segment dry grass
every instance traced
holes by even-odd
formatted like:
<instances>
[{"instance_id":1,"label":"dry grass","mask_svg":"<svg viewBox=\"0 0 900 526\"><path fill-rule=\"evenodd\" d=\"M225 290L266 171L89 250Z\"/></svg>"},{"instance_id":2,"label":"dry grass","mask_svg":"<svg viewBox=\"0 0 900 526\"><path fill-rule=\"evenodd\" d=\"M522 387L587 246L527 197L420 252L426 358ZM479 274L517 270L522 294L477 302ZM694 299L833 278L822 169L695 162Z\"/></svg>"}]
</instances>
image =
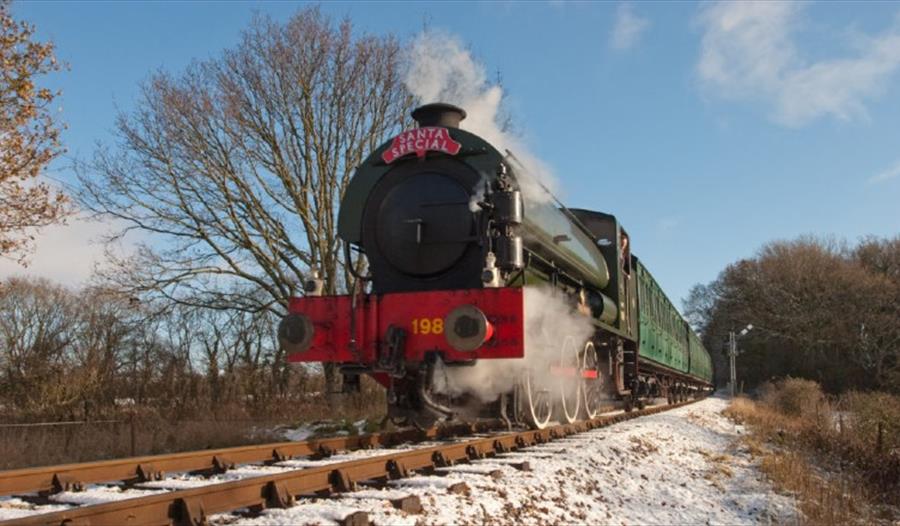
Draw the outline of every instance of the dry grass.
<instances>
[{"instance_id":1,"label":"dry grass","mask_svg":"<svg viewBox=\"0 0 900 526\"><path fill-rule=\"evenodd\" d=\"M760 387L761 394L760 398L763 404L783 415L793 417L810 418L817 417L828 410L826 397L817 383L809 380L789 378L786 380L775 383L767 383Z\"/></svg>"},{"instance_id":2,"label":"dry grass","mask_svg":"<svg viewBox=\"0 0 900 526\"><path fill-rule=\"evenodd\" d=\"M642 457L644 457L659 450L659 447L651 441L637 436L633 436L628 439L632 443L631 450Z\"/></svg>"},{"instance_id":3,"label":"dry grass","mask_svg":"<svg viewBox=\"0 0 900 526\"><path fill-rule=\"evenodd\" d=\"M762 457L761 469L776 486L797 496L800 509L807 524L822 525L869 524L873 522L864 496L858 490L858 486L851 482L852 478L834 473L824 476L815 470L810 460L795 452L782 453L770 452Z\"/></svg>"},{"instance_id":4,"label":"dry grass","mask_svg":"<svg viewBox=\"0 0 900 526\"><path fill-rule=\"evenodd\" d=\"M734 477L734 472L730 465L732 457L728 455L719 453L715 453L701 449L697 451L708 460L712 467L704 474L704 478L720 490L725 491L725 487L722 482L723 479Z\"/></svg>"},{"instance_id":5,"label":"dry grass","mask_svg":"<svg viewBox=\"0 0 900 526\"><path fill-rule=\"evenodd\" d=\"M742 440L750 454L761 459L761 468L777 487L796 495L807 524L830 525L897 521L900 517L896 508L900 503L900 465L894 426L900 424L900 399L886 395L852 393L829 403L815 382L789 379L765 388L759 402L743 398L735 399L724 413L737 422L747 424L752 432Z\"/></svg>"},{"instance_id":6,"label":"dry grass","mask_svg":"<svg viewBox=\"0 0 900 526\"><path fill-rule=\"evenodd\" d=\"M849 483L849 477L842 473L832 473L829 478L817 474L811 459L801 454L802 446L789 438L800 436L803 424L797 417L790 418L770 408L743 398L737 398L726 411L726 415L738 422L748 424L752 432L744 437L743 442L749 453L760 460L760 468L777 488L795 496L802 515L801 524L833 526L858 523L862 524L870 522L855 503L865 502L865 496L857 493L856 486Z\"/></svg>"}]
</instances>

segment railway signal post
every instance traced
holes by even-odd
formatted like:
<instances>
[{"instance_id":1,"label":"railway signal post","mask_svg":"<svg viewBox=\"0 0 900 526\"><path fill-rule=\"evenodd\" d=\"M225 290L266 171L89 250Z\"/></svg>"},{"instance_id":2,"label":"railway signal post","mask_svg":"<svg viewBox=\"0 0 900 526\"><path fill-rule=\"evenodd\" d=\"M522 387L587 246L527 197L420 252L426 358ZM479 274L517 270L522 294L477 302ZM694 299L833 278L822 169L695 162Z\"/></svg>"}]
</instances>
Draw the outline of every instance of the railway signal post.
<instances>
[{"instance_id":1,"label":"railway signal post","mask_svg":"<svg viewBox=\"0 0 900 526\"><path fill-rule=\"evenodd\" d=\"M737 340L747 334L753 328L753 324L749 324L737 334L733 331L729 331L728 351L730 372L729 387L731 397L733 398L736 393L736 356L738 355L737 344Z\"/></svg>"}]
</instances>

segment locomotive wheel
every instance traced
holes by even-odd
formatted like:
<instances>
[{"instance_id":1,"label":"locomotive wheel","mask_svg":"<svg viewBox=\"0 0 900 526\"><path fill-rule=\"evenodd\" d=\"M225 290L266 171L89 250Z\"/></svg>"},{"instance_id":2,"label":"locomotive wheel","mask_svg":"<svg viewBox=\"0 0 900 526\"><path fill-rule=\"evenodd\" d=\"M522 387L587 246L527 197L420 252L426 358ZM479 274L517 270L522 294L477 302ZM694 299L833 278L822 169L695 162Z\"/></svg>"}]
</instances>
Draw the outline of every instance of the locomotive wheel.
<instances>
[{"instance_id":1,"label":"locomotive wheel","mask_svg":"<svg viewBox=\"0 0 900 526\"><path fill-rule=\"evenodd\" d=\"M544 389L534 381L534 373L530 370L526 370L517 386L517 391L515 395L517 420L522 421L534 429L543 429L547 427L552 416L552 408L551 393L549 389Z\"/></svg>"},{"instance_id":2,"label":"locomotive wheel","mask_svg":"<svg viewBox=\"0 0 900 526\"><path fill-rule=\"evenodd\" d=\"M583 352L582 371L598 371L598 376L595 378L583 378L582 386L584 415L589 419L593 419L600 413L603 400L603 396L602 381L599 374L599 359L593 342L587 341Z\"/></svg>"},{"instance_id":3,"label":"locomotive wheel","mask_svg":"<svg viewBox=\"0 0 900 526\"><path fill-rule=\"evenodd\" d=\"M564 342L560 352L560 369L565 372L559 376L559 398L560 420L566 423L572 423L578 420L582 399L582 371L583 363L573 339L569 336Z\"/></svg>"}]
</instances>

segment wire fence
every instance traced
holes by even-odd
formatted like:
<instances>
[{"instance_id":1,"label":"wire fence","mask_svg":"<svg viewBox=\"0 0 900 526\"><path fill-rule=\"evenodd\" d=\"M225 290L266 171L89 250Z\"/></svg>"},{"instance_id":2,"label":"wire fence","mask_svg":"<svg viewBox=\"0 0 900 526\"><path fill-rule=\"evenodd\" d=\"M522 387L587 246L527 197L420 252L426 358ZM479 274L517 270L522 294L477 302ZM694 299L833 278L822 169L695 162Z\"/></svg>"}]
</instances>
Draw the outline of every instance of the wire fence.
<instances>
[{"instance_id":1,"label":"wire fence","mask_svg":"<svg viewBox=\"0 0 900 526\"><path fill-rule=\"evenodd\" d=\"M95 420L73 421L40 422L26 423L0 423L0 429L30 428L45 427L54 427L84 425L117 424L129 424L133 423L133 419L120 419L118 420ZM179 419L171 422L178 424L195 423L211 423L209 422L222 423L256 424L265 425L283 425L287 423L280 420L238 419L209 419L205 420L197 419Z\"/></svg>"},{"instance_id":2,"label":"wire fence","mask_svg":"<svg viewBox=\"0 0 900 526\"><path fill-rule=\"evenodd\" d=\"M96 420L92 421L69 421L47 422L21 423L14 423L6 424L0 423L0 429L30 428L43 427L53 427L79 425L98 424L112 424L125 423L125 420Z\"/></svg>"},{"instance_id":3,"label":"wire fence","mask_svg":"<svg viewBox=\"0 0 900 526\"><path fill-rule=\"evenodd\" d=\"M284 428L291 427L290 422L283 421L244 419L218 420L167 420L161 417L146 417L139 415L133 418L101 420L16 423L0 423L0 470L61 463L82 462L129 456L139 456L181 451L235 446L284 440Z\"/></svg>"}]
</instances>

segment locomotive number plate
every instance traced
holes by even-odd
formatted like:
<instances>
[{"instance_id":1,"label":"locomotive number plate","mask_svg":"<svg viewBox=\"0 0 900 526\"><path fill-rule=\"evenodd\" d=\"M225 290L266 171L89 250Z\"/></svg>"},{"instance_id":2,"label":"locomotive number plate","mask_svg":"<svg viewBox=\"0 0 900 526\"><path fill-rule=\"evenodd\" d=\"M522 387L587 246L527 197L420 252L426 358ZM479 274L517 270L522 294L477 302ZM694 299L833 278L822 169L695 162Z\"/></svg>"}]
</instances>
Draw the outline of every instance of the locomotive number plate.
<instances>
[{"instance_id":1,"label":"locomotive number plate","mask_svg":"<svg viewBox=\"0 0 900 526\"><path fill-rule=\"evenodd\" d=\"M420 335L437 334L442 334L444 331L444 322L442 318L412 318L411 325L412 334Z\"/></svg>"}]
</instances>

